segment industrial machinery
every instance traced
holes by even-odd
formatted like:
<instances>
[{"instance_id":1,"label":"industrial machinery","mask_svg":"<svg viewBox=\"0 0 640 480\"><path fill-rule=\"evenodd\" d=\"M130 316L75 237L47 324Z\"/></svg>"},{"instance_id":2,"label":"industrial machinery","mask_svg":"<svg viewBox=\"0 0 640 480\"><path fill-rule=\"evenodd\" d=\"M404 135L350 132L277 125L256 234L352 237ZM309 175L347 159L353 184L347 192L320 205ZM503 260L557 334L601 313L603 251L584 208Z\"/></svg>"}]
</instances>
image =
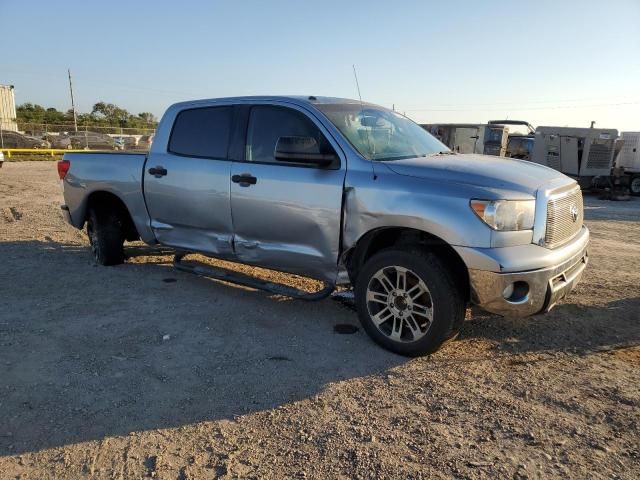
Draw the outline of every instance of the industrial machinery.
<instances>
[{"instance_id":1,"label":"industrial machinery","mask_svg":"<svg viewBox=\"0 0 640 480\"><path fill-rule=\"evenodd\" d=\"M505 156L508 134L508 128L502 125L476 124L423 124L422 127L440 140L446 145L454 151L458 153L471 153L492 155L499 156Z\"/></svg>"},{"instance_id":2,"label":"industrial machinery","mask_svg":"<svg viewBox=\"0 0 640 480\"><path fill-rule=\"evenodd\" d=\"M583 189L593 186L595 177L611 177L614 158L614 144L618 136L618 131L614 129L581 128L561 127L543 127L536 128L533 154L531 160L536 163L550 167L576 179Z\"/></svg>"},{"instance_id":3,"label":"industrial machinery","mask_svg":"<svg viewBox=\"0 0 640 480\"><path fill-rule=\"evenodd\" d=\"M624 175L628 177L629 183L629 189L632 195L640 196L640 132L622 132L621 141L621 148L616 158L615 165L618 168L623 169Z\"/></svg>"}]
</instances>

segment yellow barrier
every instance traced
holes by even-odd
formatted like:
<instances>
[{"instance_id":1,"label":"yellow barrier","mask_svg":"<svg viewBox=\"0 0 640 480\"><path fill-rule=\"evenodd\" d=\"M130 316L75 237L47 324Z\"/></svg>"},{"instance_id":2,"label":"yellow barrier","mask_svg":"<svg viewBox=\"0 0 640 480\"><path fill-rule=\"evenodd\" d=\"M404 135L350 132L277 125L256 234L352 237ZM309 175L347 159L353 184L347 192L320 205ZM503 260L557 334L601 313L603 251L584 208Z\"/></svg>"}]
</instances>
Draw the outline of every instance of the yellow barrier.
<instances>
[{"instance_id":1,"label":"yellow barrier","mask_svg":"<svg viewBox=\"0 0 640 480\"><path fill-rule=\"evenodd\" d=\"M12 153L20 154L23 153L49 154L53 157L57 154L62 154L70 152L85 152L89 151L96 152L102 151L107 152L113 152L113 150L96 150L74 149L0 149L4 153L8 156L6 157L11 159Z\"/></svg>"}]
</instances>

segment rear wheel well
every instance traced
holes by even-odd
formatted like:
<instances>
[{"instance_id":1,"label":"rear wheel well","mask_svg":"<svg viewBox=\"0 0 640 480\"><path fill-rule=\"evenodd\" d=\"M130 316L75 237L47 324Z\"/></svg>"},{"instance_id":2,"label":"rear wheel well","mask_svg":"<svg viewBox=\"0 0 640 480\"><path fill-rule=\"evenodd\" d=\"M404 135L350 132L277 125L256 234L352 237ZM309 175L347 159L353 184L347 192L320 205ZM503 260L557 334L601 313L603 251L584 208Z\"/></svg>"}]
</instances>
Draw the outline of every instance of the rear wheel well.
<instances>
[{"instance_id":1,"label":"rear wheel well","mask_svg":"<svg viewBox=\"0 0 640 480\"><path fill-rule=\"evenodd\" d=\"M418 247L434 253L450 270L465 300L470 300L470 285L467 267L456 251L445 241L436 236L420 230L400 227L393 227L374 230L365 234L345 256L345 263L351 282L354 286L359 272L366 261L378 252L388 248Z\"/></svg>"},{"instance_id":2,"label":"rear wheel well","mask_svg":"<svg viewBox=\"0 0 640 480\"><path fill-rule=\"evenodd\" d=\"M138 240L140 237L130 214L125 204L119 197L114 194L109 192L100 191L91 193L88 199L85 217L85 222L89 217L89 213L93 208L100 212L110 211L115 213L122 224L122 229L125 236L125 240L130 241Z\"/></svg>"}]
</instances>

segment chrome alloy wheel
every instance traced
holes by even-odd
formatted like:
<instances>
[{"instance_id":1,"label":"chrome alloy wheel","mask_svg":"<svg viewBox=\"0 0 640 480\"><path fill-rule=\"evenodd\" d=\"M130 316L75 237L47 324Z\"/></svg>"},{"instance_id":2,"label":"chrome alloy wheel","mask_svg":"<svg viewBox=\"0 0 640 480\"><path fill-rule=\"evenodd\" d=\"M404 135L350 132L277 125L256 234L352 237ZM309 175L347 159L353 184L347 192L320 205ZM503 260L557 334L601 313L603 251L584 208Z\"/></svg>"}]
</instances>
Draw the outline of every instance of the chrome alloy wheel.
<instances>
[{"instance_id":1,"label":"chrome alloy wheel","mask_svg":"<svg viewBox=\"0 0 640 480\"><path fill-rule=\"evenodd\" d=\"M367 309L371 319L379 331L392 340L398 342L414 342L425 336L433 321L433 305L431 295L426 285L418 275L405 267L397 266L388 266L379 270L371 278L368 285L366 295Z\"/></svg>"}]
</instances>

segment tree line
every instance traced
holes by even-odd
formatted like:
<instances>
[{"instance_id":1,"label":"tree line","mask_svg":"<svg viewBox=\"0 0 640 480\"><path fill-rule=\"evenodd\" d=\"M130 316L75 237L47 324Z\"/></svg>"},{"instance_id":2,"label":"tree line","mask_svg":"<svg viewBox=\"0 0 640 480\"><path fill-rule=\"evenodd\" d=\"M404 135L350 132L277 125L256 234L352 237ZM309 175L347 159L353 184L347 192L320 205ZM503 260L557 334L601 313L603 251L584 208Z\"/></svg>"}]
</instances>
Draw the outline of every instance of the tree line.
<instances>
[{"instance_id":1,"label":"tree line","mask_svg":"<svg viewBox=\"0 0 640 480\"><path fill-rule=\"evenodd\" d=\"M106 133L117 133L123 129L133 129L143 131L155 129L158 122L156 117L151 112L143 112L134 114L114 104L101 101L93 105L91 113L77 113L77 123L79 129L89 127L97 128ZM42 129L50 131L63 131L72 130L74 121L72 108L64 112L51 107L47 108L37 104L29 103L24 103L16 107L17 120L20 130L32 131Z\"/></svg>"}]
</instances>

